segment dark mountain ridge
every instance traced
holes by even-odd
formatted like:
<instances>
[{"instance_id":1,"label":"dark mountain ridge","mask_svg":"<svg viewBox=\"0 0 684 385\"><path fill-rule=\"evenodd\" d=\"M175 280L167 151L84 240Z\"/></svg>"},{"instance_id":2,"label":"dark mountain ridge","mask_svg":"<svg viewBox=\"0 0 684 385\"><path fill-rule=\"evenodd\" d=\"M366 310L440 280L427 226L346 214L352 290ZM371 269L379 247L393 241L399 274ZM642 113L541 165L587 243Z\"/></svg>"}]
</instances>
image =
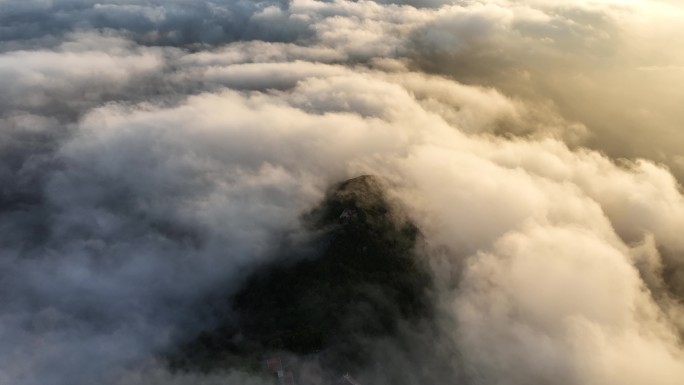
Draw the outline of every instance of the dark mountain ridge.
<instances>
[{"instance_id":1,"label":"dark mountain ridge","mask_svg":"<svg viewBox=\"0 0 684 385\"><path fill-rule=\"evenodd\" d=\"M229 300L231 311L215 329L205 331L179 348L169 359L173 368L184 370L223 370L233 367L258 369L263 358L275 352L289 352L300 356L315 355L332 371L358 371L369 364L372 353L371 340L398 335L403 324L414 324L431 315L430 296L431 279L427 267L415 250L421 236L418 228L395 209L388 200L381 182L373 176L362 176L341 183L330 190L320 205L302 217L303 224L314 236L318 251L316 256L297 256L297 250L283 250L284 255L293 255L293 258L282 258L254 273Z\"/></svg>"}]
</instances>

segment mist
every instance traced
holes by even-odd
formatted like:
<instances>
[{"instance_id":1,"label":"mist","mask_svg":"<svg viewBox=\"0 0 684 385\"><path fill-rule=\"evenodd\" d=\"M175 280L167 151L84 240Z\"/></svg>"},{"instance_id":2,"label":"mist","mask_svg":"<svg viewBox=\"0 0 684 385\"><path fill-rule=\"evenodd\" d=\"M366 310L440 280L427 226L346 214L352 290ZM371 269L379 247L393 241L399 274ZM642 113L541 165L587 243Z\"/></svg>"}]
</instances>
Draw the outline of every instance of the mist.
<instances>
[{"instance_id":1,"label":"mist","mask_svg":"<svg viewBox=\"0 0 684 385\"><path fill-rule=\"evenodd\" d=\"M363 174L378 178L392 209L420 229L420 241L415 251L426 263L432 282L429 296L433 311L420 322L402 324L398 335L367 340L374 361L355 375L362 384L679 384L684 376L684 206L683 55L675 43L684 37L684 8L676 1L578 1L568 5L550 1L350 1L346 0L180 1L0 0L0 345L0 383L13 385L258 384L272 383L269 375L230 365L211 371L174 370L165 359L180 346L231 317L231 299L253 275L276 263L293 263L291 250L306 250L319 240L302 219L324 201L332 186ZM301 383L328 384L315 359L293 355L310 373ZM220 297L225 315L208 311Z\"/></svg>"}]
</instances>

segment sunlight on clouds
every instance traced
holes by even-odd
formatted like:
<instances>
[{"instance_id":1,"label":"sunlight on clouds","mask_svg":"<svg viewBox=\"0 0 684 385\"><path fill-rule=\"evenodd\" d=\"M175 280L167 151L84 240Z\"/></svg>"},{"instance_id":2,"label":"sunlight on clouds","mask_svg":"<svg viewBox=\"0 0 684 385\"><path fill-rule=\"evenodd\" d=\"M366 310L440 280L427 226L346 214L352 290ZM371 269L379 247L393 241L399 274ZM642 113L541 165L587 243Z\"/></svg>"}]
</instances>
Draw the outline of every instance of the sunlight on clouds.
<instances>
[{"instance_id":1,"label":"sunlight on clouds","mask_svg":"<svg viewBox=\"0 0 684 385\"><path fill-rule=\"evenodd\" d=\"M300 217L318 203L332 184L365 173L381 178L393 203L422 230L421 252L434 271L434 314L407 339L372 341L378 363L358 374L380 385L397 382L377 375L379 366L402 374L399 385L430 384L677 385L684 376L684 278L683 113L684 89L684 8L679 1L426 0L158 1L28 1L0 0L0 264L5 274L0 281L0 356L0 383L23 385L241 384L263 384L265 379L236 367L210 374L177 372L167 368L163 355L212 326L213 318L196 310L219 293L232 294L248 274L281 256L282 237L307 237ZM419 339L434 350L430 355L401 347ZM446 370L432 373L426 356Z\"/></svg>"}]
</instances>

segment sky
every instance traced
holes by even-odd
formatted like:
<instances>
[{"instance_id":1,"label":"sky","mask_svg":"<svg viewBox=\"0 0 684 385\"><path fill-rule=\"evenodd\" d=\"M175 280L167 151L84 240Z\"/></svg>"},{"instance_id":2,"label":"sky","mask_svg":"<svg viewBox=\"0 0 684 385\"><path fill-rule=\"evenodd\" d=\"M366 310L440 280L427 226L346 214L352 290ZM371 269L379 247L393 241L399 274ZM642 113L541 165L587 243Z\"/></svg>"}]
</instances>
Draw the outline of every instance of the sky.
<instances>
[{"instance_id":1,"label":"sky","mask_svg":"<svg viewBox=\"0 0 684 385\"><path fill-rule=\"evenodd\" d=\"M235 291L248 274L278 258L278 240L306 237L300 215L318 204L332 184L367 173L382 178L393 201L421 230L435 284L436 330L414 332L452 372L422 374L421 352L403 353L388 341L382 352L389 368L408 368L403 384L610 385L679 384L684 376L684 194L684 111L684 53L678 44L684 37L684 4L674 0L582 0L566 2L547 0L356 0L166 0L0 0L0 351L0 385L263 384L261 379L237 369L208 374L171 372L158 358L185 338L211 326L211 319L196 309L211 293ZM384 383L370 376L365 383Z\"/></svg>"}]
</instances>

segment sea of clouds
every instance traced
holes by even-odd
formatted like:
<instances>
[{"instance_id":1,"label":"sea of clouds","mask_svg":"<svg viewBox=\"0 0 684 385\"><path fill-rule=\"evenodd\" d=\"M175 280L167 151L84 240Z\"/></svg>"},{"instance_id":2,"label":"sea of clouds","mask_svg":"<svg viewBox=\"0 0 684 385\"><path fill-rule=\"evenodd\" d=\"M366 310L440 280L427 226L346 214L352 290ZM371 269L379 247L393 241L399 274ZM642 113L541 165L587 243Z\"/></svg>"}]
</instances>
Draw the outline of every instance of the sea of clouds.
<instances>
[{"instance_id":1,"label":"sea of clouds","mask_svg":"<svg viewBox=\"0 0 684 385\"><path fill-rule=\"evenodd\" d=\"M676 45L684 36L684 8L678 1L426 0L385 1L247 0L184 1L0 0L0 385L262 384L259 378L237 371L210 374L172 373L157 358L213 321L196 307L212 293L233 291L249 273L278 257L279 241L304 237L299 217L318 203L332 183L369 173L384 179L390 195L425 234L424 252L435 274L436 332L415 331L417 338L427 338L451 371L421 373L420 357L386 346L383 354L390 371L403 370L402 383L611 385L680 384L684 376L684 199L681 183L684 179L684 52Z\"/></svg>"}]
</instances>

